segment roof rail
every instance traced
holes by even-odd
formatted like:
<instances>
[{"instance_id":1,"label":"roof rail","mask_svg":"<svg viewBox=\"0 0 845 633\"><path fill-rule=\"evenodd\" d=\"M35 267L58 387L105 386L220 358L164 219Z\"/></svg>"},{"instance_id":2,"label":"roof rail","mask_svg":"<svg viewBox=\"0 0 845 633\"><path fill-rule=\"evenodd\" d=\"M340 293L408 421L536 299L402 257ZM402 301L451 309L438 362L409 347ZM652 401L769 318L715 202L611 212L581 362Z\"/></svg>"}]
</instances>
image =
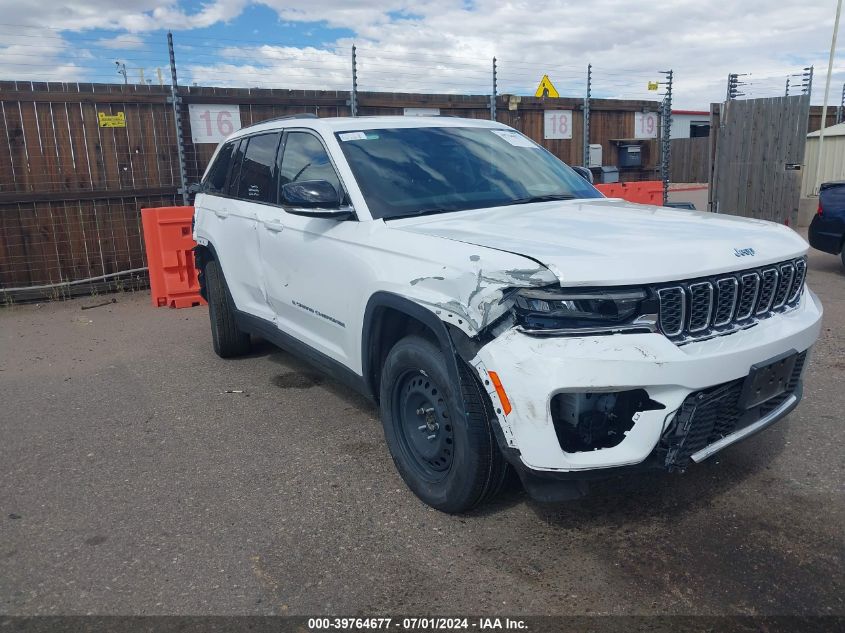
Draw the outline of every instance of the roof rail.
<instances>
[{"instance_id":1,"label":"roof rail","mask_svg":"<svg viewBox=\"0 0 845 633\"><path fill-rule=\"evenodd\" d=\"M244 127L247 128L271 122L283 120L296 119L314 119L319 118L316 114L312 113L299 113L295 114L292 114L275 117L256 122L248 126Z\"/></svg>"}]
</instances>

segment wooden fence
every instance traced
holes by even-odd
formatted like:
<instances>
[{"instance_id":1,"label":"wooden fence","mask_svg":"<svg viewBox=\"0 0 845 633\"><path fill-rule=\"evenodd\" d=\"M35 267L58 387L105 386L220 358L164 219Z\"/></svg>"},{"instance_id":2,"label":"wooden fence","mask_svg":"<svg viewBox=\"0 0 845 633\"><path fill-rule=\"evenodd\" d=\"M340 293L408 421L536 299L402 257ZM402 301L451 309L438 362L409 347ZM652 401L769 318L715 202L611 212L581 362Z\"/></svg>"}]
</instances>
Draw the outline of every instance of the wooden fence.
<instances>
[{"instance_id":1,"label":"wooden fence","mask_svg":"<svg viewBox=\"0 0 845 633\"><path fill-rule=\"evenodd\" d=\"M711 111L712 129L713 168L710 189L710 201L711 211L758 218L796 225L809 112L809 95L728 101Z\"/></svg>"},{"instance_id":2,"label":"wooden fence","mask_svg":"<svg viewBox=\"0 0 845 633\"><path fill-rule=\"evenodd\" d=\"M0 110L4 136L0 141L0 297L62 296L77 290L90 291L93 283L105 283L127 271L130 283L144 283L145 258L139 212L141 207L181 204L176 128L169 88L135 85L0 82ZM181 87L180 91L187 183L198 182L216 145L192 143L188 112L189 104L237 104L243 127L273 117L308 112L323 116L349 116L349 93L341 91L309 91ZM497 101L497 119L523 132L569 163L582 163L583 103L581 99L522 98L517 104L504 95ZM439 108L442 115L489 119L489 97L484 95L434 95L391 93L358 93L358 115L402 114L405 107ZM615 140L633 137L635 112L659 110L655 101L592 100L591 105L591 143L602 143L605 164L616 165ZM572 139L543 140L543 114L546 109L573 110ZM621 170L624 180L654 179L659 155L657 140L643 141L643 168ZM101 127L98 116L124 114L126 127ZM79 280L96 280L75 285Z\"/></svg>"},{"instance_id":3,"label":"wooden fence","mask_svg":"<svg viewBox=\"0 0 845 633\"><path fill-rule=\"evenodd\" d=\"M672 182L677 183L707 183L709 179L709 137L698 137L696 138L680 138L671 140L671 162L670 171Z\"/></svg>"}]
</instances>

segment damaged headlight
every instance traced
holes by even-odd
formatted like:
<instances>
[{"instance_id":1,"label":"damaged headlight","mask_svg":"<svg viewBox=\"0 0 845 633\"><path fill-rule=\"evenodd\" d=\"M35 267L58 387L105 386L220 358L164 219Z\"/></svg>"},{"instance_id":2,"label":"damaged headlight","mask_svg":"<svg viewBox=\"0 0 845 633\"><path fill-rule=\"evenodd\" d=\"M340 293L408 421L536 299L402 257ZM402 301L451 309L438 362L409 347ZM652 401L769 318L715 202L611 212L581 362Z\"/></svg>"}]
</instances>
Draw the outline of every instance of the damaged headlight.
<instances>
[{"instance_id":1,"label":"damaged headlight","mask_svg":"<svg viewBox=\"0 0 845 633\"><path fill-rule=\"evenodd\" d=\"M550 332L557 330L590 330L602 332L629 331L654 331L658 306L647 290L640 288L608 289L579 289L542 288L538 289L522 289L516 292L514 308L517 323L524 330L537 333Z\"/></svg>"}]
</instances>

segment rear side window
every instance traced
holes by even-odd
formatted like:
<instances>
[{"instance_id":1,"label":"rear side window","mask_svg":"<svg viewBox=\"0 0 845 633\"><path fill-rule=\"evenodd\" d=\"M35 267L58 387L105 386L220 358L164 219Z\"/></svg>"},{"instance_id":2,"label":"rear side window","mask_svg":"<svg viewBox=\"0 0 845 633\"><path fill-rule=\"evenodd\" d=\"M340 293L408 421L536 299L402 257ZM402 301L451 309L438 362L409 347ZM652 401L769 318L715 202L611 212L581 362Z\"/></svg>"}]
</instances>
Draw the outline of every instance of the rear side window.
<instances>
[{"instance_id":1,"label":"rear side window","mask_svg":"<svg viewBox=\"0 0 845 633\"><path fill-rule=\"evenodd\" d=\"M234 143L226 143L220 150L203 183L205 193L222 193L225 187L234 148Z\"/></svg>"},{"instance_id":2,"label":"rear side window","mask_svg":"<svg viewBox=\"0 0 845 633\"><path fill-rule=\"evenodd\" d=\"M312 134L304 132L290 132L286 137L281 165L280 185L292 182L314 180L325 180L332 184L340 196L342 192L341 184L322 142Z\"/></svg>"},{"instance_id":3,"label":"rear side window","mask_svg":"<svg viewBox=\"0 0 845 633\"><path fill-rule=\"evenodd\" d=\"M237 185L237 189L233 189L238 198L250 201L269 203L275 203L278 187L278 173L276 165L276 157L281 135L277 132L252 136L247 139Z\"/></svg>"}]
</instances>

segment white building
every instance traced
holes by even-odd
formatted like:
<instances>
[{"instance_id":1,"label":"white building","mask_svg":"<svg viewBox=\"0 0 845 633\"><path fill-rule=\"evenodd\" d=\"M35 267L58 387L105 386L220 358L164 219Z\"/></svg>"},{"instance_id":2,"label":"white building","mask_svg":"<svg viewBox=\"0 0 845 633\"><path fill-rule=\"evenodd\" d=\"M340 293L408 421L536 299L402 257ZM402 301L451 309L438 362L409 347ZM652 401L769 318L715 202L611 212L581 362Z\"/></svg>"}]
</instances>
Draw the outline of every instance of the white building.
<instances>
[{"instance_id":1,"label":"white building","mask_svg":"<svg viewBox=\"0 0 845 633\"><path fill-rule=\"evenodd\" d=\"M678 138L703 137L709 136L710 128L710 113L706 110L672 110L672 121L670 135L671 139Z\"/></svg>"},{"instance_id":2,"label":"white building","mask_svg":"<svg viewBox=\"0 0 845 633\"><path fill-rule=\"evenodd\" d=\"M801 197L817 196L819 182L840 181L845 179L845 122L825 128L824 141L822 145L821 167L820 180L817 170L819 159L819 138L820 134L818 130L808 134L805 149L805 158L802 178Z\"/></svg>"}]
</instances>

